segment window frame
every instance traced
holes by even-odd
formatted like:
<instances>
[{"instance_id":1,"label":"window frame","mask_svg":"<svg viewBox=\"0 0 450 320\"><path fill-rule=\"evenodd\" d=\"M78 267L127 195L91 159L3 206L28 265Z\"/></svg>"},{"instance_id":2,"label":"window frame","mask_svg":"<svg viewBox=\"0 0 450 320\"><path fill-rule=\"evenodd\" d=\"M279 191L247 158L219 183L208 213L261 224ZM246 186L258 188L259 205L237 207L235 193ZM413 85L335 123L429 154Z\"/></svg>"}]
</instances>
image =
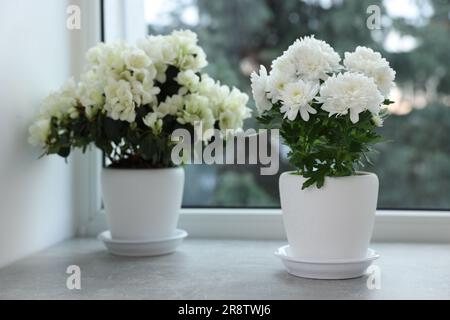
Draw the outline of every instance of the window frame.
<instances>
[{"instance_id":1,"label":"window frame","mask_svg":"<svg viewBox=\"0 0 450 320\"><path fill-rule=\"evenodd\" d=\"M187 230L190 236L200 238L221 238L278 240L285 239L281 209L265 208L208 208L182 208L180 216L179 227ZM450 211L438 209L425 210L421 209L379 209L376 213L373 240L378 241L433 242L450 242ZM139 35L138 28L126 27L128 21L136 22L137 16L133 14L143 7L144 0L135 0L127 2L126 0L78 0L77 3L91 13L85 19L88 26L80 33L73 46L80 53L74 57L84 57L84 51L99 41L108 41L118 39L135 39L146 34ZM87 154L75 153L73 157L77 201L80 212L78 234L82 236L95 236L102 231L107 229L106 216L102 207L100 175L103 164L103 156L99 150L89 150ZM111 16L121 21L111 22Z\"/></svg>"}]
</instances>

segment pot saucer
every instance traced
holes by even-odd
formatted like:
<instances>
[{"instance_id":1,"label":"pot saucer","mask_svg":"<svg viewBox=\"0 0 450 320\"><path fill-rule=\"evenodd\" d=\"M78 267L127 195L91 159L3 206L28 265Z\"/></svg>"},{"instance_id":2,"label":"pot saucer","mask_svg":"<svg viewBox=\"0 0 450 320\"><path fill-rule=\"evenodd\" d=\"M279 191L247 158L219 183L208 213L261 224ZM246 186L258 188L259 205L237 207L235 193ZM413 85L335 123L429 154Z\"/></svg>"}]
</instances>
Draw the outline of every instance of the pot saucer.
<instances>
[{"instance_id":1,"label":"pot saucer","mask_svg":"<svg viewBox=\"0 0 450 320\"><path fill-rule=\"evenodd\" d=\"M155 239L143 241L120 240L112 239L110 231L104 231L98 235L98 239L102 241L109 252L115 255L140 257L141 256L155 256L167 254L174 252L188 234L185 230L177 229L173 236L159 239Z\"/></svg>"},{"instance_id":2,"label":"pot saucer","mask_svg":"<svg viewBox=\"0 0 450 320\"><path fill-rule=\"evenodd\" d=\"M299 277L315 279L345 279L354 278L362 276L373 261L379 258L379 254L369 248L365 258L359 259L346 259L322 261L315 261L293 257L290 252L288 244L284 246L279 248L274 254L281 259L288 273Z\"/></svg>"}]
</instances>

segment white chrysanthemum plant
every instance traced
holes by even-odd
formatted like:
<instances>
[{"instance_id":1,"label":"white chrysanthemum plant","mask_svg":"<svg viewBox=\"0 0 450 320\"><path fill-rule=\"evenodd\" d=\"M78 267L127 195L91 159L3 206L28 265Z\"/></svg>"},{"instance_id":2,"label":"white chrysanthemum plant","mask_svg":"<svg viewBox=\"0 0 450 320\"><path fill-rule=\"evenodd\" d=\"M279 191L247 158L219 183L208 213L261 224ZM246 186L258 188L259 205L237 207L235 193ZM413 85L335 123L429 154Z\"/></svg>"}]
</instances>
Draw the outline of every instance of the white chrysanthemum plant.
<instances>
[{"instance_id":1,"label":"white chrysanthemum plant","mask_svg":"<svg viewBox=\"0 0 450 320\"><path fill-rule=\"evenodd\" d=\"M246 105L248 96L237 89L222 85L201 71L207 64L206 55L197 42L197 35L189 30L180 30L164 36L150 36L140 41L134 46L119 42L109 44L101 43L89 50L87 54L88 65L77 84L72 79L61 89L49 95L44 101L40 114L30 128L30 143L42 146L45 154L57 154L66 158L73 148L80 148L84 151L91 143L101 149L109 159L112 167L137 168L161 168L174 166L171 160L171 151L174 145L170 136L176 128L185 128L193 132L195 125L200 124L204 133L211 129L217 129L225 133L242 128L244 120L252 115ZM205 134L202 138L206 144L209 138Z\"/></svg>"},{"instance_id":2,"label":"white chrysanthemum plant","mask_svg":"<svg viewBox=\"0 0 450 320\"><path fill-rule=\"evenodd\" d=\"M281 56L274 60L269 74L264 66L260 67L259 74L255 72L251 75L252 91L255 102L260 115L258 119L268 128L279 128L283 140L291 149L288 158L299 174L306 178L303 189L315 184L318 188L322 187L326 176L345 176L354 175L372 149L373 145L382 139L376 129L382 126L386 113L386 105L393 103L388 98L389 91L394 86L395 72L390 66L388 61L377 52L365 47L357 47L354 52L346 52L342 65L340 55L327 43L311 36L296 40Z\"/></svg>"}]
</instances>

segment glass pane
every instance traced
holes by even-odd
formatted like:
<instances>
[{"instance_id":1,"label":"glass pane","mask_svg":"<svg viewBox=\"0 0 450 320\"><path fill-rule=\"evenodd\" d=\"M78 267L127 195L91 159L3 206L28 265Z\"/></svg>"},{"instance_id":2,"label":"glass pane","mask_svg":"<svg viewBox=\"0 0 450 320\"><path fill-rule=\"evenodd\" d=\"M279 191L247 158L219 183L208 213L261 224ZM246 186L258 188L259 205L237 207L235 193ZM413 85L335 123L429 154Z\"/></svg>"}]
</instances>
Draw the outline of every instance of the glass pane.
<instances>
[{"instance_id":1,"label":"glass pane","mask_svg":"<svg viewBox=\"0 0 450 320\"><path fill-rule=\"evenodd\" d=\"M386 57L397 72L397 88L393 91L391 100L397 101L390 109L392 114L381 130L389 142L378 146L379 153L372 156L374 166L368 165L364 170L376 172L380 179L379 207L384 208L411 208L450 209L450 73L449 69L450 35L450 4L445 0L348 1L318 0L299 1L295 0L276 1L264 0L146 0L145 13L149 33L166 33L178 28L188 28L198 33L201 45L207 53L209 63L206 72L226 84L236 86L250 94L249 74L261 63L269 67L272 60L279 55L298 37L311 34L330 43L342 56L345 51L351 51L358 45L368 46L379 51ZM242 207L279 207L278 176L261 176L257 166L219 166L191 165L186 168L187 177L184 202L185 206ZM366 23L368 17L367 8L371 5L377 5L381 10L381 29L369 30ZM290 169L283 150L280 161L280 173ZM255 127L255 121L247 122L247 127Z\"/></svg>"}]
</instances>

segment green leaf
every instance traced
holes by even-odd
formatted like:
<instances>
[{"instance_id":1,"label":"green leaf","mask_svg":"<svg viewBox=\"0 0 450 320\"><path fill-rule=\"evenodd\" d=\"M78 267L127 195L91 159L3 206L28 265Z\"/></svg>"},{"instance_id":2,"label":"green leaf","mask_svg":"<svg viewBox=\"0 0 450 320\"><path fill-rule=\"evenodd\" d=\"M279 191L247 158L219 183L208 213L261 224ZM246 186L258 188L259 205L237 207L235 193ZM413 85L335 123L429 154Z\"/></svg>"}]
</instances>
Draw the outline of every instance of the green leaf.
<instances>
[{"instance_id":1,"label":"green leaf","mask_svg":"<svg viewBox=\"0 0 450 320\"><path fill-rule=\"evenodd\" d=\"M63 147L59 149L57 153L60 156L66 158L69 156L71 150L70 147Z\"/></svg>"},{"instance_id":2,"label":"green leaf","mask_svg":"<svg viewBox=\"0 0 450 320\"><path fill-rule=\"evenodd\" d=\"M124 131L125 130L127 125L125 121L118 120L114 120L108 117L104 117L103 124L105 135L107 139L117 144L120 143L123 137Z\"/></svg>"},{"instance_id":3,"label":"green leaf","mask_svg":"<svg viewBox=\"0 0 450 320\"><path fill-rule=\"evenodd\" d=\"M157 148L156 149L156 144L151 134L148 134L142 138L140 142L140 151L142 158L146 160L150 160L154 156L154 152Z\"/></svg>"},{"instance_id":4,"label":"green leaf","mask_svg":"<svg viewBox=\"0 0 450 320\"><path fill-rule=\"evenodd\" d=\"M299 117L292 121L284 120L279 110L280 107L278 103L270 110L263 113L258 119L266 128L279 128L282 140L292 149L288 154L289 161L303 177L307 178L302 187L304 189L315 184L319 188L323 187L327 176L346 176L353 175L360 164L361 159L368 161L366 154L372 150L371 146L383 139L376 132L376 128L372 121L372 114L368 111L360 112L360 120L355 125L351 122L349 114L345 115L329 117L327 112L322 111L319 104L313 106L319 111L310 117L309 121L305 122Z\"/></svg>"},{"instance_id":5,"label":"green leaf","mask_svg":"<svg viewBox=\"0 0 450 320\"><path fill-rule=\"evenodd\" d=\"M314 177L312 177L308 179L303 183L302 187L302 191L303 190L311 186L315 183L316 183L316 181Z\"/></svg>"}]
</instances>

